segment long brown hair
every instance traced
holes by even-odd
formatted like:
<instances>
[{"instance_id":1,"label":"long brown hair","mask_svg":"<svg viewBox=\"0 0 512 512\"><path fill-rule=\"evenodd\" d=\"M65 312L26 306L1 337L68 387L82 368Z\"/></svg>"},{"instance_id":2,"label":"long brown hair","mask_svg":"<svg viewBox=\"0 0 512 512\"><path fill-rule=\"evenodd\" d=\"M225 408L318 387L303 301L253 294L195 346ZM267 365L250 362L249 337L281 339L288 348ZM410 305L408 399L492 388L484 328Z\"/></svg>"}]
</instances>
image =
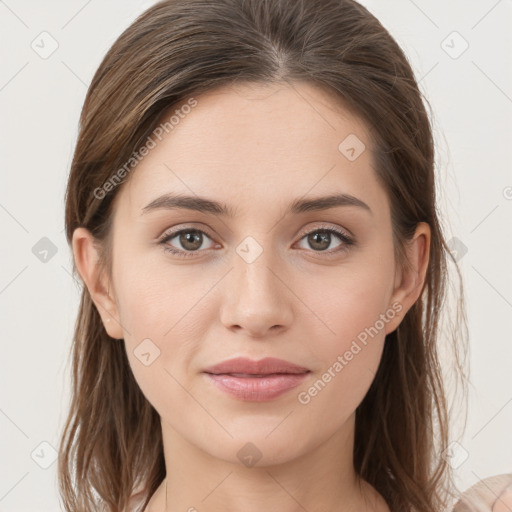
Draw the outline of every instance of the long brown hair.
<instances>
[{"instance_id":1,"label":"long brown hair","mask_svg":"<svg viewBox=\"0 0 512 512\"><path fill-rule=\"evenodd\" d=\"M465 391L463 351L467 331L461 274L444 238L437 211L433 132L423 98L408 60L391 35L368 10L352 0L166 0L148 9L120 36L104 58L89 87L80 118L80 128L66 192L66 236L70 246L75 228L82 226L91 231L101 251L101 267L111 275L111 225L113 201L126 180L108 190L104 185L147 141L163 113L171 107L211 89L239 81L262 83L308 81L330 90L366 122L371 134L377 174L390 199L395 250L398 264L407 265L404 248L421 220L431 227L430 259L422 295L407 313L398 328L387 336L381 363L370 390L357 409L354 456L355 471L381 493L393 512L409 511L428 512L444 510L452 496L453 479L447 454L449 417L446 388L440 364L441 323L446 303L449 263L457 272L460 282L455 322L443 338L453 355L452 365ZM72 398L59 450L59 485L66 512L124 511L135 488L143 489L144 507L166 475L159 415L141 392L130 369L123 341L114 341L107 335L96 307L84 285L72 346Z\"/></svg>"}]
</instances>

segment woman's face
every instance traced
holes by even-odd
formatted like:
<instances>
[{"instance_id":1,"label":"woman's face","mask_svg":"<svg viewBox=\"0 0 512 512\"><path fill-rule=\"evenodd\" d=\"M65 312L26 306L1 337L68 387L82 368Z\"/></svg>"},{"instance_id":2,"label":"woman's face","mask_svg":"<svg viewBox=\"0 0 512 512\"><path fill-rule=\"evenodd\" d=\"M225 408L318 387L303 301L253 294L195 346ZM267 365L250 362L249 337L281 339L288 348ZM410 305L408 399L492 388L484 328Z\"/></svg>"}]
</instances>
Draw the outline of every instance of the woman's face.
<instances>
[{"instance_id":1,"label":"woman's face","mask_svg":"<svg viewBox=\"0 0 512 512\"><path fill-rule=\"evenodd\" d=\"M394 259L389 203L385 192L376 179L368 134L364 125L323 90L303 82L293 85L236 85L197 96L193 108L175 109L163 118L164 123L175 113L174 121L153 134L151 146L116 198L113 229L113 271L109 294L114 300L110 310L116 320L107 324L110 336L124 339L131 368L143 393L160 414L164 428L171 428L185 441L218 458L239 463L246 452L262 459L258 464L285 462L307 452L349 426L377 371L386 334L394 330L417 295L404 287ZM210 366L237 357L259 360L268 357L279 358L309 370L286 391L275 384L265 387L261 377L218 377L232 387L259 380L260 394L230 394L205 373ZM173 206L170 198L189 196L188 208ZM337 205L315 201L326 196L339 196ZM290 386L291 376L281 378ZM358 199L343 199L342 194Z\"/></svg>"}]
</instances>

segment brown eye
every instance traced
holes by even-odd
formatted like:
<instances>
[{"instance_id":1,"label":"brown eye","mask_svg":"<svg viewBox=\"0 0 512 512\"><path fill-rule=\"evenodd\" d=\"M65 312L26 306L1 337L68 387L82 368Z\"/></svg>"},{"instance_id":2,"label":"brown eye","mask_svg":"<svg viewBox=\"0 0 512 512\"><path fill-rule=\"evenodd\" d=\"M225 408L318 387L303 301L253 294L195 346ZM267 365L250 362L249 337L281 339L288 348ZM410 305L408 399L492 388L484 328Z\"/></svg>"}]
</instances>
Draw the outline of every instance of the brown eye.
<instances>
[{"instance_id":1,"label":"brown eye","mask_svg":"<svg viewBox=\"0 0 512 512\"><path fill-rule=\"evenodd\" d=\"M164 247L165 250L182 257L192 256L194 252L199 252L203 245L205 238L210 239L208 235L201 230L189 228L190 229L183 229L172 232L164 236L165 237L159 241ZM176 239L173 246L170 242Z\"/></svg>"},{"instance_id":2,"label":"brown eye","mask_svg":"<svg viewBox=\"0 0 512 512\"><path fill-rule=\"evenodd\" d=\"M335 229L329 228L330 229L322 228L320 229L316 229L305 234L301 239L301 241L305 239L309 247L313 249L316 252L322 252L328 250L333 240L333 236L341 241L334 248L334 250L330 250L327 252L336 252L341 249L343 249L354 243L350 237L344 233Z\"/></svg>"},{"instance_id":3,"label":"brown eye","mask_svg":"<svg viewBox=\"0 0 512 512\"><path fill-rule=\"evenodd\" d=\"M199 249L203 242L202 232L198 231L194 230L195 231L183 231L177 235L180 245L186 250L194 251Z\"/></svg>"},{"instance_id":4,"label":"brown eye","mask_svg":"<svg viewBox=\"0 0 512 512\"><path fill-rule=\"evenodd\" d=\"M331 242L331 234L326 231L318 231L307 235L307 240L311 247L317 250L322 251L328 249Z\"/></svg>"}]
</instances>

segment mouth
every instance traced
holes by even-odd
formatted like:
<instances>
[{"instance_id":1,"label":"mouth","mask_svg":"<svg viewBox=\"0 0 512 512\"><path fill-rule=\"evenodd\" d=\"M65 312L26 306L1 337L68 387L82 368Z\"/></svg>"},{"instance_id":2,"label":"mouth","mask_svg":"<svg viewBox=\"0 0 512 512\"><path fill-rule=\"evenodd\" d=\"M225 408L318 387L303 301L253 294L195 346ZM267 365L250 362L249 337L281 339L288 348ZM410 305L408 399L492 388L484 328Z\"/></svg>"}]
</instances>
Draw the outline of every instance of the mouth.
<instances>
[{"instance_id":1,"label":"mouth","mask_svg":"<svg viewBox=\"0 0 512 512\"><path fill-rule=\"evenodd\" d=\"M262 377L279 374L289 375L290 374L300 374L309 373L309 369L295 364L285 360L268 357L257 361L240 357L224 361L204 370L205 373L217 375L230 375L240 377Z\"/></svg>"},{"instance_id":2,"label":"mouth","mask_svg":"<svg viewBox=\"0 0 512 512\"><path fill-rule=\"evenodd\" d=\"M221 391L230 397L240 401L249 402L265 402L273 400L289 392L294 388L300 385L311 372L307 371L302 373L290 373L256 374L234 373L216 374L205 372L204 374L208 381Z\"/></svg>"},{"instance_id":3,"label":"mouth","mask_svg":"<svg viewBox=\"0 0 512 512\"><path fill-rule=\"evenodd\" d=\"M250 402L263 402L272 400L290 391L302 383L310 372L309 369L281 359L267 357L257 361L246 358L237 358L221 362L203 371L205 377L209 383L215 385L217 389L238 400Z\"/></svg>"},{"instance_id":4,"label":"mouth","mask_svg":"<svg viewBox=\"0 0 512 512\"><path fill-rule=\"evenodd\" d=\"M282 375L285 376L302 375L310 372L308 371L304 372L300 372L294 373L283 372L269 373L262 374L240 373L223 373L203 372L210 375L219 376L229 376L239 378L261 378L278 376Z\"/></svg>"}]
</instances>

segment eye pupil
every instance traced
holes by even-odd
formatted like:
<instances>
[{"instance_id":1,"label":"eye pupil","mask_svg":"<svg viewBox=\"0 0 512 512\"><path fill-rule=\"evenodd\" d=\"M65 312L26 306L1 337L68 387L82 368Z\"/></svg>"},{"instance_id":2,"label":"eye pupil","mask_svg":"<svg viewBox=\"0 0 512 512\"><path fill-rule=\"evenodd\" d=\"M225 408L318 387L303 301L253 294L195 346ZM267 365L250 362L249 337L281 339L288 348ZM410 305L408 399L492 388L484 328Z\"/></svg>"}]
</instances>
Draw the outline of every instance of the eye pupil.
<instances>
[{"instance_id":1,"label":"eye pupil","mask_svg":"<svg viewBox=\"0 0 512 512\"><path fill-rule=\"evenodd\" d=\"M308 241L312 247L320 251L325 250L329 247L331 234L325 231L316 231L308 236Z\"/></svg>"},{"instance_id":2,"label":"eye pupil","mask_svg":"<svg viewBox=\"0 0 512 512\"><path fill-rule=\"evenodd\" d=\"M194 230L194 231L191 230L183 232L180 236L180 242L186 250L196 250L200 248L202 244L202 236L201 232Z\"/></svg>"}]
</instances>

